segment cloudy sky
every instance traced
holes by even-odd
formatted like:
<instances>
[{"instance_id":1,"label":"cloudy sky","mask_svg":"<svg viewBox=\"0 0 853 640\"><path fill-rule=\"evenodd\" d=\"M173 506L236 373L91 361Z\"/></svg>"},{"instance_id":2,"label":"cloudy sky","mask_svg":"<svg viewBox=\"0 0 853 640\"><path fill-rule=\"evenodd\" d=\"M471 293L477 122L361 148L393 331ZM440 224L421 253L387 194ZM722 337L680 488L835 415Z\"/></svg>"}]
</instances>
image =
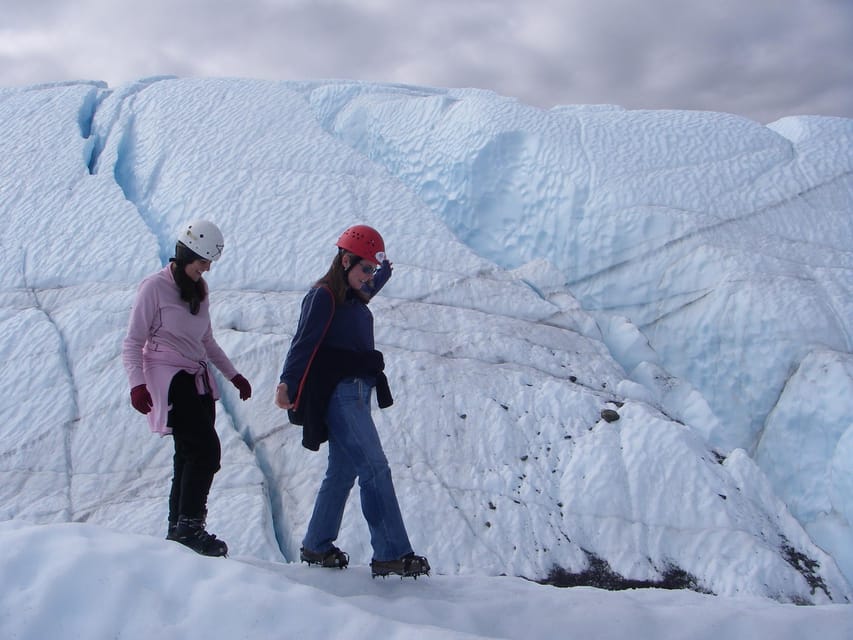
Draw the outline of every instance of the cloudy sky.
<instances>
[{"instance_id":1,"label":"cloudy sky","mask_svg":"<svg viewBox=\"0 0 853 640\"><path fill-rule=\"evenodd\" d=\"M787 115L813 114L853 117L853 0L463 0L117 0L0 0L0 88L69 80L102 80L113 86L150 76L241 77L286 80L334 78L447 87L486 88L546 109L557 104L612 103L629 108L694 109L732 112L766 123Z\"/></svg>"}]
</instances>

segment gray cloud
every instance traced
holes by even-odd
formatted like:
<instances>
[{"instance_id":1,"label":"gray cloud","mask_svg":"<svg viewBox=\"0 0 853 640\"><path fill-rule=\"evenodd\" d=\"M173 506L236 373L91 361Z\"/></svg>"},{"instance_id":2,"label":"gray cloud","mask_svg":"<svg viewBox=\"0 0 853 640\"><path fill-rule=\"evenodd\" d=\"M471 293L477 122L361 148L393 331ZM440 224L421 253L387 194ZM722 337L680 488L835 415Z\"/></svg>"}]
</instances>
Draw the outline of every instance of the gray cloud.
<instances>
[{"instance_id":1,"label":"gray cloud","mask_svg":"<svg viewBox=\"0 0 853 640\"><path fill-rule=\"evenodd\" d=\"M23 3L0 0L0 87L77 79L104 80L114 85L153 75L252 77L270 79L343 79L488 89L546 108L556 104L611 103L630 108L701 109L736 113L763 122L795 114L853 116L853 4L844 0L717 0L711 3L688 0L465 0L275 0L236 2L221 0L166 1L86 0Z\"/></svg>"}]
</instances>

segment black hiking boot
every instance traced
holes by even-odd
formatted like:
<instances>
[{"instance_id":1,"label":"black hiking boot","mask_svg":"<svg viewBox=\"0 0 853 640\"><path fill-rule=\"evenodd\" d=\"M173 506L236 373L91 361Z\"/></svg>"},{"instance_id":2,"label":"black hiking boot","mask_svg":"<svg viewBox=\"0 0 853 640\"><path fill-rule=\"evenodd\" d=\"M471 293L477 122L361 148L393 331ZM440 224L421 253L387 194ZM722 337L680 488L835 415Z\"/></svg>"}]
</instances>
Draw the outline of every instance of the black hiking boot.
<instances>
[{"instance_id":1,"label":"black hiking boot","mask_svg":"<svg viewBox=\"0 0 853 640\"><path fill-rule=\"evenodd\" d=\"M416 579L421 575L429 575L430 569L430 565L425 557L410 553L397 560L383 561L372 560L371 564L372 578L379 576L384 578L391 574L400 575L402 580L403 577L411 577Z\"/></svg>"},{"instance_id":2,"label":"black hiking boot","mask_svg":"<svg viewBox=\"0 0 853 640\"><path fill-rule=\"evenodd\" d=\"M170 539L182 544L202 555L216 557L226 557L228 550L227 544L205 530L205 521L200 518L191 518L184 516L180 516Z\"/></svg>"},{"instance_id":3,"label":"black hiking boot","mask_svg":"<svg viewBox=\"0 0 853 640\"><path fill-rule=\"evenodd\" d=\"M326 568L338 568L343 569L347 567L349 560L348 555L333 545L330 549L322 553L317 553L303 547L300 550L300 560L309 564L309 566L314 565L319 565Z\"/></svg>"}]
</instances>

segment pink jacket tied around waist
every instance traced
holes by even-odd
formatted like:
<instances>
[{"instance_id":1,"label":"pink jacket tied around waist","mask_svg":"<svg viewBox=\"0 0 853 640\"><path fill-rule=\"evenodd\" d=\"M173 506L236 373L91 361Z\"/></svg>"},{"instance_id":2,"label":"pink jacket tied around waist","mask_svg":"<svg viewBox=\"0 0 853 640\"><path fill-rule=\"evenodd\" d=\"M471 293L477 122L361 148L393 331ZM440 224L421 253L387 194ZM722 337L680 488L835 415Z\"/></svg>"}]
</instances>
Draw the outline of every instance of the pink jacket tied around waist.
<instances>
[{"instance_id":1,"label":"pink jacket tied around waist","mask_svg":"<svg viewBox=\"0 0 853 640\"><path fill-rule=\"evenodd\" d=\"M229 380L237 374L237 370L213 337L209 312L209 296L202 302L198 314L191 315L187 301L182 301L169 264L160 271L144 279L139 286L123 346L122 357L131 388L145 383L153 400L153 408L147 415L150 431L163 435L172 433L167 424L169 387L175 374L185 371L195 376L196 386L200 394L210 392L215 400L219 398L219 389L214 377L209 373L208 360Z\"/></svg>"}]
</instances>

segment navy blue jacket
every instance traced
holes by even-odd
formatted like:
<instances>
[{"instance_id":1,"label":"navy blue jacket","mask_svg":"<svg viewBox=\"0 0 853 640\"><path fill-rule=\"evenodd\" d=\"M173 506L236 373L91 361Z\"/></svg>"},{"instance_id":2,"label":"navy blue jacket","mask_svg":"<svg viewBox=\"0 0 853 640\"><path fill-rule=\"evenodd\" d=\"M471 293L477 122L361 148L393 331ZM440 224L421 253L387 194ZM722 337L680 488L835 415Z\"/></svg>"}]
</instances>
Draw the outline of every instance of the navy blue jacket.
<instances>
[{"instance_id":1,"label":"navy blue jacket","mask_svg":"<svg viewBox=\"0 0 853 640\"><path fill-rule=\"evenodd\" d=\"M384 369L383 355L374 349L372 314L363 300L351 291L343 304L335 305L330 291L323 286L312 288L303 299L301 314L283 369L280 380L288 385L288 393L291 401L298 399L298 408L287 411L291 423L303 426L303 447L316 451L328 438L326 411L330 397L341 379L352 377L368 378L375 382L379 408L390 406L393 402ZM390 264L385 263L373 279L371 288L364 291L372 297L384 286L391 274Z\"/></svg>"},{"instance_id":2,"label":"navy blue jacket","mask_svg":"<svg viewBox=\"0 0 853 640\"><path fill-rule=\"evenodd\" d=\"M319 343L330 317L331 321L322 344L333 348L361 352L371 351L375 348L374 343L373 317L367 305L355 295L348 296L344 304L335 306L330 291L323 287L312 287L303 298L299 320L280 377L280 382L286 383L291 401L295 399L298 388L312 354ZM387 260L374 276L371 287L362 290L371 297L375 296L390 278L392 270Z\"/></svg>"}]
</instances>

